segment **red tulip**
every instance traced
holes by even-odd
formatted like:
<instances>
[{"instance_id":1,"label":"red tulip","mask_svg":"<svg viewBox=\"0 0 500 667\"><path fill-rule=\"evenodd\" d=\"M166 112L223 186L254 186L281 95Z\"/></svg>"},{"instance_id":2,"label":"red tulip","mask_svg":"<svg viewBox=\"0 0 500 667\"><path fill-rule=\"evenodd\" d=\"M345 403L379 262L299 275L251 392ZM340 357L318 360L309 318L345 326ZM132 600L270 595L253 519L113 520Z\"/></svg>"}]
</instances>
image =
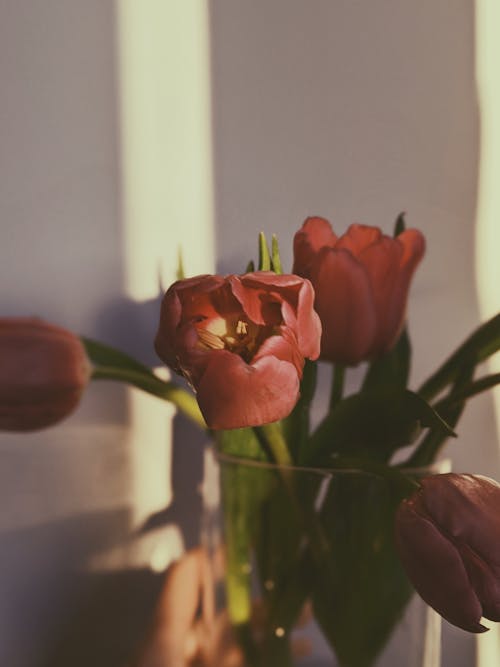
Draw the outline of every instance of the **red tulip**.
<instances>
[{"instance_id":1,"label":"red tulip","mask_svg":"<svg viewBox=\"0 0 500 667\"><path fill-rule=\"evenodd\" d=\"M314 293L310 282L293 275L277 275L271 272L257 272L244 275L215 276L205 275L174 283L163 298L159 328L155 342L156 352L167 365L187 378L196 391L200 408L209 427L216 429L228 429L260 425L281 419L291 412L299 396L299 385L305 357L315 359L319 354L321 324L313 308Z\"/></svg>"},{"instance_id":2,"label":"red tulip","mask_svg":"<svg viewBox=\"0 0 500 667\"><path fill-rule=\"evenodd\" d=\"M426 240L418 230L408 229L395 238L383 235L379 228L353 224L341 238L335 235L329 222L322 218L315 217L307 219L294 238L294 272L309 279L313 284L316 296L315 307L321 319L323 330L321 345L321 357L332 362L348 365L355 365L363 360L376 358L389 351L398 339L404 324L408 290L413 273L424 253Z\"/></svg>"},{"instance_id":3,"label":"red tulip","mask_svg":"<svg viewBox=\"0 0 500 667\"><path fill-rule=\"evenodd\" d=\"M0 318L0 430L15 431L28 431L41 429L56 423L71 413L79 403L80 397L90 377L90 365L83 346L78 337L68 331L35 318Z\"/></svg>"},{"instance_id":4,"label":"red tulip","mask_svg":"<svg viewBox=\"0 0 500 667\"><path fill-rule=\"evenodd\" d=\"M415 588L424 600L452 624L471 632L483 632L487 629L479 623L482 616L494 621L500 621L500 484L486 477L471 475L446 474L428 477L422 481L421 489L401 504L396 517L396 544L404 567Z\"/></svg>"}]
</instances>

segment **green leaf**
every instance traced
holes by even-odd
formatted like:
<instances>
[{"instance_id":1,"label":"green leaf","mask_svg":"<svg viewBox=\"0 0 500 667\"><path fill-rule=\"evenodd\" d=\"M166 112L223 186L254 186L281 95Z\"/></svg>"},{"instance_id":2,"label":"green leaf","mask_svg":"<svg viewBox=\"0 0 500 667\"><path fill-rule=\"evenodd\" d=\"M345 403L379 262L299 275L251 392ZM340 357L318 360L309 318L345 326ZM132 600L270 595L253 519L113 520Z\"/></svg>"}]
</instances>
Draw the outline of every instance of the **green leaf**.
<instances>
[{"instance_id":1,"label":"green leaf","mask_svg":"<svg viewBox=\"0 0 500 667\"><path fill-rule=\"evenodd\" d=\"M91 380L111 380L131 385L160 399L171 402L187 417L202 429L206 429L206 424L195 397L186 390L172 382L167 382L158 377L150 368L126 354L114 348L96 341L83 337L81 339L89 358L93 365Z\"/></svg>"},{"instance_id":2,"label":"green leaf","mask_svg":"<svg viewBox=\"0 0 500 667\"><path fill-rule=\"evenodd\" d=\"M404 231L406 227L405 220L405 212L401 212L398 216L395 223L394 232L394 237L398 236Z\"/></svg>"},{"instance_id":3,"label":"green leaf","mask_svg":"<svg viewBox=\"0 0 500 667\"><path fill-rule=\"evenodd\" d=\"M345 366L338 363L333 365L332 372L332 381L329 405L329 411L331 412L342 399L344 391L345 377Z\"/></svg>"},{"instance_id":4,"label":"green leaf","mask_svg":"<svg viewBox=\"0 0 500 667\"><path fill-rule=\"evenodd\" d=\"M435 408L451 426L455 427L464 411L467 399L500 384L500 373L493 374L485 376L475 381L471 381L474 367L464 368L461 376L457 380L448 394L435 404ZM447 436L440 432L431 431L422 441L408 462L409 466L416 466L427 465L433 461L445 443Z\"/></svg>"},{"instance_id":5,"label":"green leaf","mask_svg":"<svg viewBox=\"0 0 500 667\"><path fill-rule=\"evenodd\" d=\"M317 363L306 359L304 367L303 375L300 387L300 397L291 414L282 422L285 439L288 443L292 458L299 463L306 457L308 444L308 440L310 425L310 408L315 392L317 380Z\"/></svg>"},{"instance_id":6,"label":"green leaf","mask_svg":"<svg viewBox=\"0 0 500 667\"><path fill-rule=\"evenodd\" d=\"M402 497L391 484L380 478L355 474L333 477L321 513L325 533L329 539L332 556L328 574L328 586L325 585L325 576L320 565L315 564L316 581L312 596L315 616L324 634L332 646L340 664L352 667L372 667L391 634L413 592L394 547L394 517Z\"/></svg>"},{"instance_id":7,"label":"green leaf","mask_svg":"<svg viewBox=\"0 0 500 667\"><path fill-rule=\"evenodd\" d=\"M216 432L216 446L218 451L222 454L248 460L265 461L269 461L269 457L258 438L255 432L252 428L240 428L242 429L222 430Z\"/></svg>"},{"instance_id":8,"label":"green leaf","mask_svg":"<svg viewBox=\"0 0 500 667\"><path fill-rule=\"evenodd\" d=\"M250 260L247 265L245 272L246 273L253 273L255 270L255 265L253 260Z\"/></svg>"},{"instance_id":9,"label":"green leaf","mask_svg":"<svg viewBox=\"0 0 500 667\"><path fill-rule=\"evenodd\" d=\"M254 427L253 429L266 452L268 452L272 462L282 466L288 466L293 464L290 454L288 444L283 434L281 422L277 421Z\"/></svg>"},{"instance_id":10,"label":"green leaf","mask_svg":"<svg viewBox=\"0 0 500 667\"><path fill-rule=\"evenodd\" d=\"M184 280L186 276L185 273L184 265L183 261L182 248L179 247L178 252L178 261L176 275L177 280Z\"/></svg>"},{"instance_id":11,"label":"green leaf","mask_svg":"<svg viewBox=\"0 0 500 667\"><path fill-rule=\"evenodd\" d=\"M266 238L263 232L259 232L259 271L267 271L271 270L271 260L268 246Z\"/></svg>"},{"instance_id":12,"label":"green leaf","mask_svg":"<svg viewBox=\"0 0 500 667\"><path fill-rule=\"evenodd\" d=\"M395 347L387 354L371 363L362 386L362 392L368 392L385 391L393 389L403 389L407 386L410 372L411 346L407 330L405 327Z\"/></svg>"},{"instance_id":13,"label":"green leaf","mask_svg":"<svg viewBox=\"0 0 500 667\"><path fill-rule=\"evenodd\" d=\"M102 366L119 368L125 370L129 370L142 373L158 379L154 374L149 367L143 364L132 357L121 351L92 339L84 337L80 337L87 354L91 362L96 366Z\"/></svg>"},{"instance_id":14,"label":"green leaf","mask_svg":"<svg viewBox=\"0 0 500 667\"><path fill-rule=\"evenodd\" d=\"M493 387L500 383L500 373L490 374L472 382L469 382L459 387L457 386L451 394L438 402L435 407L439 411L452 406L457 403L461 402Z\"/></svg>"},{"instance_id":15,"label":"green leaf","mask_svg":"<svg viewBox=\"0 0 500 667\"><path fill-rule=\"evenodd\" d=\"M283 274L282 266L279 249L278 240L275 234L272 234L271 262L272 270L277 274Z\"/></svg>"},{"instance_id":16,"label":"green leaf","mask_svg":"<svg viewBox=\"0 0 500 667\"><path fill-rule=\"evenodd\" d=\"M450 435L454 435L452 430L435 410L420 396L408 390L400 390L387 392L367 393L360 393L342 400L320 425L310 440L307 462L312 465L319 465L332 455L365 458L385 461L389 459L397 448L404 446L413 442L423 427L438 429Z\"/></svg>"},{"instance_id":17,"label":"green leaf","mask_svg":"<svg viewBox=\"0 0 500 667\"><path fill-rule=\"evenodd\" d=\"M449 385L454 383L460 375L464 368L479 364L500 349L500 315L499 313L477 329L424 383L418 390L419 395L427 400L431 400Z\"/></svg>"}]
</instances>

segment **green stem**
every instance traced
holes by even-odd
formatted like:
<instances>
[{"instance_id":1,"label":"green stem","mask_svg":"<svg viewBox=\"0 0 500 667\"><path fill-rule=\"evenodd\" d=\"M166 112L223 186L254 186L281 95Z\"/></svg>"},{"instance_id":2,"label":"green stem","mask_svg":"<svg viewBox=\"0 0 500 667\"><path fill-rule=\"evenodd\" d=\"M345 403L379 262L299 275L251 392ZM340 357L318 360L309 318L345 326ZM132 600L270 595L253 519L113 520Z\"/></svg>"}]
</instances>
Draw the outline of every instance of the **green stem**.
<instances>
[{"instance_id":1,"label":"green stem","mask_svg":"<svg viewBox=\"0 0 500 667\"><path fill-rule=\"evenodd\" d=\"M448 385L452 383L460 374L463 367L471 362L475 365L486 359L500 348L500 313L479 327L438 369L420 388L418 392L425 400L429 401Z\"/></svg>"},{"instance_id":2,"label":"green stem","mask_svg":"<svg viewBox=\"0 0 500 667\"><path fill-rule=\"evenodd\" d=\"M173 403L178 409L182 413L203 430L207 429L205 421L201 413L195 397L180 387L170 382L166 382L154 375L143 373L138 370L127 368L127 369L111 366L99 366L94 367L92 374L92 380L113 380L128 383L146 392L163 400Z\"/></svg>"},{"instance_id":3,"label":"green stem","mask_svg":"<svg viewBox=\"0 0 500 667\"><path fill-rule=\"evenodd\" d=\"M265 441L276 463L281 466L289 466L293 464L291 456L279 422L275 422L254 428L258 437Z\"/></svg>"},{"instance_id":4,"label":"green stem","mask_svg":"<svg viewBox=\"0 0 500 667\"><path fill-rule=\"evenodd\" d=\"M294 476L293 463L279 423L272 423L256 428L257 433L264 437L276 463L278 464L278 471L288 493L293 507L302 520L304 528L311 536L313 543L317 548L315 552L317 554L324 550L327 543L323 535L313 510L311 511L307 508L302 507L297 495L297 491Z\"/></svg>"},{"instance_id":5,"label":"green stem","mask_svg":"<svg viewBox=\"0 0 500 667\"><path fill-rule=\"evenodd\" d=\"M409 477L398 468L389 466L384 464L365 460L342 458L332 460L332 468L337 469L350 470L375 475L384 479L394 484L400 491L403 495L407 496L419 489L420 485L413 479Z\"/></svg>"},{"instance_id":6,"label":"green stem","mask_svg":"<svg viewBox=\"0 0 500 667\"><path fill-rule=\"evenodd\" d=\"M333 368L333 372L332 385L330 399L330 413L341 400L343 395L344 384L345 376L345 367L339 364L335 364Z\"/></svg>"},{"instance_id":7,"label":"green stem","mask_svg":"<svg viewBox=\"0 0 500 667\"><path fill-rule=\"evenodd\" d=\"M466 405L466 400L482 392L491 388L500 383L500 373L485 376L473 382L469 382L464 385L452 390L449 394L434 404L433 408L445 419L447 423L454 427L458 421ZM416 466L427 465L434 460L445 443L447 439L447 434L432 429L422 440L409 458L403 465Z\"/></svg>"},{"instance_id":8,"label":"green stem","mask_svg":"<svg viewBox=\"0 0 500 667\"><path fill-rule=\"evenodd\" d=\"M471 383L460 390L451 392L451 395L444 398L437 402L433 407L440 414L447 409L456 405L463 401L491 388L500 383L500 373L496 373L485 376Z\"/></svg>"}]
</instances>

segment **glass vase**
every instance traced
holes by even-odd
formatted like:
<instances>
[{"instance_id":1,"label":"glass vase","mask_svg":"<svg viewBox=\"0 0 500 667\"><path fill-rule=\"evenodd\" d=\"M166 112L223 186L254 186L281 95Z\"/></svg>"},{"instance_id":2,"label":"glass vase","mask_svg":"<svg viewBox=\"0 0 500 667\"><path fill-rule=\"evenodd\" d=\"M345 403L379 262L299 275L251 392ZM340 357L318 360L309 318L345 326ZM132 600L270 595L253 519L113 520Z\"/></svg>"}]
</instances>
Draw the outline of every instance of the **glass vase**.
<instances>
[{"instance_id":1,"label":"glass vase","mask_svg":"<svg viewBox=\"0 0 500 667\"><path fill-rule=\"evenodd\" d=\"M394 516L401 499L401 490L392 478L355 470L282 467L217 454L208 467L209 473L205 480L205 505L202 540L212 565L219 611L233 627L227 650L240 656L232 664L254 667L440 667L440 617L415 593L400 564L393 542ZM416 478L437 472L436 468L405 471Z\"/></svg>"}]
</instances>

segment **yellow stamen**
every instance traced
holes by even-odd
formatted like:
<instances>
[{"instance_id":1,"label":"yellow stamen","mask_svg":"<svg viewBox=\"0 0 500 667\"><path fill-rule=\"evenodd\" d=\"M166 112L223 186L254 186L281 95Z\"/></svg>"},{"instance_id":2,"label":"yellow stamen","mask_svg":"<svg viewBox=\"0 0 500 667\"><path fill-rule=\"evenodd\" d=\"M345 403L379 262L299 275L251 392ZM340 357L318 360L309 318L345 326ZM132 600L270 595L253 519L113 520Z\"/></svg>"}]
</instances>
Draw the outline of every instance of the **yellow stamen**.
<instances>
[{"instance_id":1,"label":"yellow stamen","mask_svg":"<svg viewBox=\"0 0 500 667\"><path fill-rule=\"evenodd\" d=\"M244 321L240 320L238 320L236 328L236 334L240 336L246 336L248 333L248 323Z\"/></svg>"},{"instance_id":2,"label":"yellow stamen","mask_svg":"<svg viewBox=\"0 0 500 667\"><path fill-rule=\"evenodd\" d=\"M200 328L198 331L198 335L200 343L204 346L210 349L224 349L225 345L224 341L218 336L207 329Z\"/></svg>"}]
</instances>

